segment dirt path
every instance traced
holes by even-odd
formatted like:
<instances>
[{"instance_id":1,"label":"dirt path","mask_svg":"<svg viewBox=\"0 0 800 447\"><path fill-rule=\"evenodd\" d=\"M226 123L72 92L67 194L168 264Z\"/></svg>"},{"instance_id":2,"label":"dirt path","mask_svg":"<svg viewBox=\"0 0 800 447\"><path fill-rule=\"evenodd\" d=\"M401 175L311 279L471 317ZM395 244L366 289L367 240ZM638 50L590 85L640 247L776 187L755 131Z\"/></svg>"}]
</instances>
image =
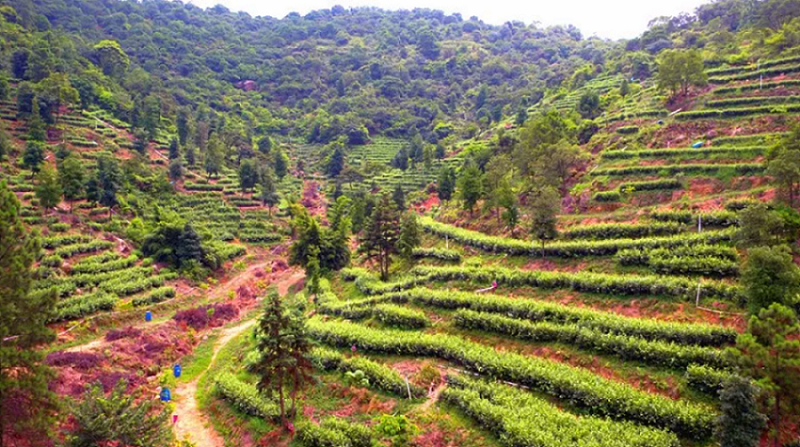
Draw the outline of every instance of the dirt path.
<instances>
[{"instance_id":1,"label":"dirt path","mask_svg":"<svg viewBox=\"0 0 800 447\"><path fill-rule=\"evenodd\" d=\"M174 391L175 401L175 409L174 414L179 416L177 423L173 426L177 439L190 441L197 447L224 447L224 439L211 427L207 417L199 410L196 399L198 381L205 373L205 371L194 380L178 386ZM255 325L257 320L253 318L242 322L236 326L224 329L220 332L220 336L214 345L212 357L209 363L209 367L214 364L219 352L233 339ZM282 296L288 293L289 288L304 277L303 272L294 272L293 274L277 283L278 292Z\"/></svg>"}]
</instances>

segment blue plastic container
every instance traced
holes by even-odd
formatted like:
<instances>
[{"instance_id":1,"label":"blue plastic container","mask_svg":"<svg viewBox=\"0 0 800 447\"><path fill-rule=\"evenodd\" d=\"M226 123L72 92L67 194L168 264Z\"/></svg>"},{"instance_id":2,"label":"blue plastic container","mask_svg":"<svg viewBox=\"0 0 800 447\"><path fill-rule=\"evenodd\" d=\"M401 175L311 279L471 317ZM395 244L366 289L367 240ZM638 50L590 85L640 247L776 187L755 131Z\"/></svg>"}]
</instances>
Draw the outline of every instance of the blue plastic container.
<instances>
[{"instance_id":1,"label":"blue plastic container","mask_svg":"<svg viewBox=\"0 0 800 447\"><path fill-rule=\"evenodd\" d=\"M179 364L175 364L173 368L173 371L174 377L179 378L181 375L182 369L180 365Z\"/></svg>"},{"instance_id":2,"label":"blue plastic container","mask_svg":"<svg viewBox=\"0 0 800 447\"><path fill-rule=\"evenodd\" d=\"M145 321L147 322L151 322L152 320L152 312L150 311L146 311L145 316Z\"/></svg>"},{"instance_id":3,"label":"blue plastic container","mask_svg":"<svg viewBox=\"0 0 800 447\"><path fill-rule=\"evenodd\" d=\"M165 402L169 402L171 399L171 393L169 389L167 388L163 388L160 394L160 397L161 401Z\"/></svg>"},{"instance_id":4,"label":"blue plastic container","mask_svg":"<svg viewBox=\"0 0 800 447\"><path fill-rule=\"evenodd\" d=\"M692 148L697 149L703 147L704 143L705 142L700 141L695 143L691 146Z\"/></svg>"}]
</instances>

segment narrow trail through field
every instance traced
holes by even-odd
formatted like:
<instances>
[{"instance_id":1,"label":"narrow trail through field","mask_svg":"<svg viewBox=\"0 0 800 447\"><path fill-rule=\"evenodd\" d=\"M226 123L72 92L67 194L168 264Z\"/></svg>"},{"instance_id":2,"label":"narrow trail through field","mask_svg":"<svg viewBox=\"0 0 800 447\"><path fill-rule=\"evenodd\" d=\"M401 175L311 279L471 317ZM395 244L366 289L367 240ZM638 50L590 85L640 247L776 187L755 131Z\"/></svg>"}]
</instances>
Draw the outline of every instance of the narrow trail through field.
<instances>
[{"instance_id":1,"label":"narrow trail through field","mask_svg":"<svg viewBox=\"0 0 800 447\"><path fill-rule=\"evenodd\" d=\"M190 441L197 447L224 447L224 439L211 426L207 416L199 410L196 398L198 381L206 374L207 369L192 381L178 386L173 392L175 408L174 414L178 416L178 422L173 426L177 439ZM232 327L221 330L219 339L215 343L211 359L208 365L209 369L215 362L219 352L236 337L254 326L257 320L252 318ZM277 283L278 293L282 296L287 294L290 287L300 281L305 275L301 272L296 272Z\"/></svg>"},{"instance_id":2,"label":"narrow trail through field","mask_svg":"<svg viewBox=\"0 0 800 447\"><path fill-rule=\"evenodd\" d=\"M250 265L243 271L211 290L207 295L208 301L214 301L225 297L231 292L235 292L239 287L252 281L257 276L257 272L262 271L271 267L272 259ZM279 292L282 295L286 294L289 287L298 281L303 276L302 272L298 272L294 270L286 270L277 274L274 284L276 284ZM64 350L67 352L90 351L104 346L108 343L103 336L101 336L89 342L71 347ZM154 324L142 321L132 326L141 329ZM288 278L282 277L289 274Z\"/></svg>"}]
</instances>

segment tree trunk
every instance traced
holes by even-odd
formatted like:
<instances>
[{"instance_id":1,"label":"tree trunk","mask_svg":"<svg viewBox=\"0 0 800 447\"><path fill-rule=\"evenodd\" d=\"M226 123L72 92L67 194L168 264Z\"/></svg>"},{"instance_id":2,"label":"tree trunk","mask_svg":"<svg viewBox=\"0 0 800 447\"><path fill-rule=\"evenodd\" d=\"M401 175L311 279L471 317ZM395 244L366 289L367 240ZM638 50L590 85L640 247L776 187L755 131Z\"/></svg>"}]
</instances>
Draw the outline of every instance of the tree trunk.
<instances>
[{"instance_id":1,"label":"tree trunk","mask_svg":"<svg viewBox=\"0 0 800 447\"><path fill-rule=\"evenodd\" d=\"M283 374L279 373L278 385L279 393L279 402L281 417L282 426L286 427L287 423L285 411L285 406L283 390Z\"/></svg>"},{"instance_id":2,"label":"tree trunk","mask_svg":"<svg viewBox=\"0 0 800 447\"><path fill-rule=\"evenodd\" d=\"M290 418L294 420L296 413L296 398L299 386L299 381L298 370L296 366L293 374L294 378L293 388L291 392L291 399Z\"/></svg>"},{"instance_id":3,"label":"tree trunk","mask_svg":"<svg viewBox=\"0 0 800 447\"><path fill-rule=\"evenodd\" d=\"M781 420L780 411L780 397L781 391L779 388L776 393L775 407L774 411L775 427L775 436L773 440L773 447L780 447ZM776 356L775 365L776 367L774 372L779 373L780 356L779 352Z\"/></svg>"},{"instance_id":4,"label":"tree trunk","mask_svg":"<svg viewBox=\"0 0 800 447\"><path fill-rule=\"evenodd\" d=\"M541 248L542 258L544 259L546 258L545 249L545 242L543 238L541 241Z\"/></svg>"}]
</instances>

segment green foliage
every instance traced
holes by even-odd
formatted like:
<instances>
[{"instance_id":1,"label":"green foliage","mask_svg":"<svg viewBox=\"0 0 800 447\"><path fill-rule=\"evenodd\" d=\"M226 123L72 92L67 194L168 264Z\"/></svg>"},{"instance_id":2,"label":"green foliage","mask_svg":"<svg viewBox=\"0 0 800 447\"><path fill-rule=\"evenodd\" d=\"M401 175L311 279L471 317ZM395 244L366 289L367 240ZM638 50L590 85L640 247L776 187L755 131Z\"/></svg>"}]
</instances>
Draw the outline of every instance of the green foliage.
<instances>
[{"instance_id":1,"label":"green foliage","mask_svg":"<svg viewBox=\"0 0 800 447\"><path fill-rule=\"evenodd\" d=\"M397 243L397 250L400 255L406 258L411 258L415 250L421 243L421 230L419 227L417 216L415 212L408 212L403 216L400 233Z\"/></svg>"},{"instance_id":2,"label":"green foliage","mask_svg":"<svg viewBox=\"0 0 800 447\"><path fill-rule=\"evenodd\" d=\"M738 337L736 350L741 354L739 357L743 371L752 376L768 398L765 403L765 413L769 415L776 444L781 442L785 424L793 424L800 408L800 342L798 338L800 327L795 313L789 308L778 303L774 303L768 308L762 309L758 314L750 317L747 332Z\"/></svg>"},{"instance_id":3,"label":"green foliage","mask_svg":"<svg viewBox=\"0 0 800 447\"><path fill-rule=\"evenodd\" d=\"M557 215L560 211L560 197L557 191L552 187L547 186L534 193L534 196L530 199L529 214L531 219L530 224L530 232L534 238L539 240L542 248L541 254L545 257L545 242L556 238L558 231L556 227L557 221Z\"/></svg>"},{"instance_id":4,"label":"green foliage","mask_svg":"<svg viewBox=\"0 0 800 447\"><path fill-rule=\"evenodd\" d=\"M75 155L69 154L62 162L59 171L59 179L64 198L69 202L72 210L72 203L81 197L83 193L85 185L85 178L83 166Z\"/></svg>"},{"instance_id":5,"label":"green foliage","mask_svg":"<svg viewBox=\"0 0 800 447\"><path fill-rule=\"evenodd\" d=\"M253 189L258 182L259 175L255 163L252 159L242 160L238 172L239 183L243 192L247 192L248 189Z\"/></svg>"},{"instance_id":6,"label":"green foliage","mask_svg":"<svg viewBox=\"0 0 800 447\"><path fill-rule=\"evenodd\" d=\"M533 445L544 447L556 447L573 444L596 447L620 445L650 447L673 447L679 445L678 437L666 431L647 428L628 422L614 421L598 417L586 416L578 417L531 393L506 385L469 379L462 376L450 376L448 380L450 385L444 392L443 398L477 421L481 426L497 435L504 446Z\"/></svg>"},{"instance_id":7,"label":"green foliage","mask_svg":"<svg viewBox=\"0 0 800 447\"><path fill-rule=\"evenodd\" d=\"M392 255L398 252L398 246L401 230L397 224L400 219L396 208L388 195L384 194L374 208L361 237L359 250L364 252L369 260L377 260L381 277L384 280L388 278Z\"/></svg>"},{"instance_id":8,"label":"green foliage","mask_svg":"<svg viewBox=\"0 0 800 447\"><path fill-rule=\"evenodd\" d=\"M276 292L272 292L268 298L264 313L259 320L257 332L258 336L257 348L259 357L253 368L259 378L257 387L259 392L268 396L278 395L281 420L285 422L287 416L294 419L297 393L306 386L310 378L311 363L306 356L311 348L306 337L306 330L301 310L287 308ZM287 414L284 404L284 388L290 389L291 406Z\"/></svg>"},{"instance_id":9,"label":"green foliage","mask_svg":"<svg viewBox=\"0 0 800 447\"><path fill-rule=\"evenodd\" d=\"M679 93L687 96L690 86L701 87L707 85L707 76L704 71L703 59L701 53L697 50L675 49L677 50L665 50L659 56L657 61L658 65L658 72L657 79L659 88L665 90L670 90L673 96Z\"/></svg>"},{"instance_id":10,"label":"green foliage","mask_svg":"<svg viewBox=\"0 0 800 447\"><path fill-rule=\"evenodd\" d=\"M800 269L794 263L791 251L785 246L777 246L775 247L756 247L749 250L747 261L742 269L741 281L751 314L758 314L761 309L765 309L774 303L779 303L790 306L795 302L800 291Z\"/></svg>"},{"instance_id":11,"label":"green foliage","mask_svg":"<svg viewBox=\"0 0 800 447\"><path fill-rule=\"evenodd\" d=\"M356 373L360 372L366 382L356 383L360 386L372 386L387 392L404 397L408 397L409 389L412 396L416 398L425 396L426 390L409 383L395 370L387 366L364 357L346 357L336 351L320 347L312 349L310 356L315 367L325 370L338 370L347 373Z\"/></svg>"},{"instance_id":12,"label":"green foliage","mask_svg":"<svg viewBox=\"0 0 800 447\"><path fill-rule=\"evenodd\" d=\"M462 171L458 181L458 186L459 197L463 203L463 208L471 213L477 203L483 196L483 175L476 164L471 159Z\"/></svg>"},{"instance_id":13,"label":"green foliage","mask_svg":"<svg viewBox=\"0 0 800 447\"><path fill-rule=\"evenodd\" d=\"M759 413L757 399L759 391L748 379L732 376L724 382L720 393L721 407L721 414L715 424L715 436L719 441L721 447L756 447L760 445L761 433L765 426L767 418L763 414Z\"/></svg>"},{"instance_id":14,"label":"green foliage","mask_svg":"<svg viewBox=\"0 0 800 447\"><path fill-rule=\"evenodd\" d=\"M545 359L502 351L457 337L449 335L374 329L346 322L332 322L324 323L315 318L308 321L309 335L325 343L337 346L356 346L360 349L369 352L440 358L456 363L492 378L512 381L587 409L592 414L624 419L660 427L665 427L687 437L701 439L710 436L714 412L704 405L674 400L638 390L622 383L601 378L588 371Z\"/></svg>"},{"instance_id":15,"label":"green foliage","mask_svg":"<svg viewBox=\"0 0 800 447\"><path fill-rule=\"evenodd\" d=\"M348 245L348 225L344 224L336 229L322 227L318 220L312 217L305 208L296 205L293 209L294 216L292 226L297 236L290 249L289 263L293 265L299 265L307 268L309 259L314 256L320 261L319 267L324 271L336 271L345 267L350 261L350 251Z\"/></svg>"},{"instance_id":16,"label":"green foliage","mask_svg":"<svg viewBox=\"0 0 800 447\"><path fill-rule=\"evenodd\" d=\"M369 428L363 425L359 424L350 423L341 419L330 417L322 420L319 426L312 422L306 422L299 426L297 436L304 447L373 447L376 443Z\"/></svg>"},{"instance_id":17,"label":"green foliage","mask_svg":"<svg viewBox=\"0 0 800 447\"><path fill-rule=\"evenodd\" d=\"M20 393L26 396L29 406L15 409L13 413L5 408L0 409L0 436L7 436L11 439L28 431L27 439L37 439L48 423L53 410L53 402L48 387L48 371L41 363L42 356L36 348L39 344L49 341L53 335L45 324L53 311L55 293L31 293L33 278L31 268L40 250L38 234L25 229L19 217L20 204L3 179L0 183L0 265L0 353L0 398ZM16 418L9 418L9 414L16 414Z\"/></svg>"},{"instance_id":18,"label":"green foliage","mask_svg":"<svg viewBox=\"0 0 800 447\"><path fill-rule=\"evenodd\" d=\"M157 400L145 399L139 404L136 396L127 392L128 383L122 380L115 385L110 395L106 396L101 385L97 384L90 387L81 401L73 405L72 414L76 422L76 429L70 433L67 445L71 447L93 447L101 443L118 443L125 445L167 446L171 439L171 431L168 424L169 412L166 408L160 408Z\"/></svg>"},{"instance_id":19,"label":"green foliage","mask_svg":"<svg viewBox=\"0 0 800 447\"><path fill-rule=\"evenodd\" d=\"M22 158L23 167L28 169L35 173L39 172L40 168L44 161L44 145L41 141L30 140L26 142L26 146Z\"/></svg>"},{"instance_id":20,"label":"green foliage","mask_svg":"<svg viewBox=\"0 0 800 447\"><path fill-rule=\"evenodd\" d=\"M797 193L798 183L800 183L800 127L796 127L789 134L782 138L776 148L774 148L767 163L767 174L771 176L778 185L781 195L789 207L794 207Z\"/></svg>"},{"instance_id":21,"label":"green foliage","mask_svg":"<svg viewBox=\"0 0 800 447\"><path fill-rule=\"evenodd\" d=\"M241 381L234 375L230 373L220 373L214 379L215 391L232 405L239 410L246 414L267 419L276 419L280 418L281 414L278 404L266 398L259 393L256 387Z\"/></svg>"},{"instance_id":22,"label":"green foliage","mask_svg":"<svg viewBox=\"0 0 800 447\"><path fill-rule=\"evenodd\" d=\"M62 191L57 172L54 168L49 165L45 165L36 176L36 185L35 190L37 199L45 211L54 207L60 203L61 199Z\"/></svg>"},{"instance_id":23,"label":"green foliage","mask_svg":"<svg viewBox=\"0 0 800 447\"><path fill-rule=\"evenodd\" d=\"M702 365L688 365L685 375L685 378L689 386L703 392L716 396L723 387L723 384L734 375L728 371L721 370Z\"/></svg>"},{"instance_id":24,"label":"green foliage","mask_svg":"<svg viewBox=\"0 0 800 447\"><path fill-rule=\"evenodd\" d=\"M569 324L556 324L548 322L531 322L490 313L482 313L469 310L459 310L454 316L456 326L465 329L486 331L534 342L558 342L575 346L581 349L618 357L625 361L637 361L647 364L669 368L685 368L691 364L707 365L720 368L728 365L720 350L703 347L682 345L657 341L650 341L630 336L605 333Z\"/></svg>"},{"instance_id":25,"label":"green foliage","mask_svg":"<svg viewBox=\"0 0 800 447\"><path fill-rule=\"evenodd\" d=\"M413 249L410 256L415 259L434 259L451 262L461 262L461 256L460 252L453 250L437 248L423 248L419 247Z\"/></svg>"},{"instance_id":26,"label":"green foliage","mask_svg":"<svg viewBox=\"0 0 800 447\"><path fill-rule=\"evenodd\" d=\"M455 172L450 168L443 168L440 172L437 182L437 192L438 196L441 201L447 201L451 199L455 190L456 184L456 179Z\"/></svg>"}]
</instances>

